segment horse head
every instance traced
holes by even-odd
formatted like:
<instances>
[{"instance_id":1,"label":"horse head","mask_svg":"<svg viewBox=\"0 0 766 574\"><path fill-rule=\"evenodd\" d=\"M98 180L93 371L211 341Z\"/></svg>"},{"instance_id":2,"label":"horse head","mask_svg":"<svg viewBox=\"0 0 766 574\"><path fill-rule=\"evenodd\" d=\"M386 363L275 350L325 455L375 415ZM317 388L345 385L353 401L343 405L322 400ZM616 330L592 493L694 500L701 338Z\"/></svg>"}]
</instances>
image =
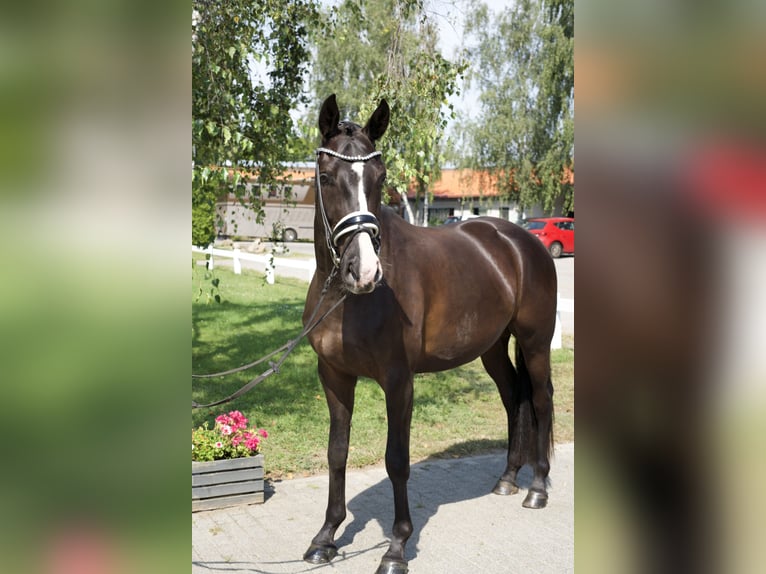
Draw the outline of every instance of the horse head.
<instances>
[{"instance_id":1,"label":"horse head","mask_svg":"<svg viewBox=\"0 0 766 574\"><path fill-rule=\"evenodd\" d=\"M388 125L390 112L387 102L383 99L364 127L348 121L341 121L335 95L331 95L323 103L319 116L319 126L323 144L317 151L317 203L323 222L327 245L334 263L339 269L341 278L346 289L355 294L371 293L384 276L378 255L380 247L380 225L378 219L380 212L382 188L387 173L380 152L375 151L375 141L383 135Z\"/></svg>"}]
</instances>

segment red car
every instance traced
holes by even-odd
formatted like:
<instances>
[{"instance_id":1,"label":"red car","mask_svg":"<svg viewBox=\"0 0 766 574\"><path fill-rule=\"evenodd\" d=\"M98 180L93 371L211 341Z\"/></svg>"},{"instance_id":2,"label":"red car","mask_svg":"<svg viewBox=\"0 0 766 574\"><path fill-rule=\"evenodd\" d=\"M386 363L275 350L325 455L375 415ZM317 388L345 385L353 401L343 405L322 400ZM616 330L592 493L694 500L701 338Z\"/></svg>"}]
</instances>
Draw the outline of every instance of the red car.
<instances>
[{"instance_id":1,"label":"red car","mask_svg":"<svg viewBox=\"0 0 766 574\"><path fill-rule=\"evenodd\" d=\"M558 258L564 253L574 254L574 218L564 217L552 217L550 218L530 218L523 220L522 226L531 233L539 238L550 253L553 258Z\"/></svg>"}]
</instances>

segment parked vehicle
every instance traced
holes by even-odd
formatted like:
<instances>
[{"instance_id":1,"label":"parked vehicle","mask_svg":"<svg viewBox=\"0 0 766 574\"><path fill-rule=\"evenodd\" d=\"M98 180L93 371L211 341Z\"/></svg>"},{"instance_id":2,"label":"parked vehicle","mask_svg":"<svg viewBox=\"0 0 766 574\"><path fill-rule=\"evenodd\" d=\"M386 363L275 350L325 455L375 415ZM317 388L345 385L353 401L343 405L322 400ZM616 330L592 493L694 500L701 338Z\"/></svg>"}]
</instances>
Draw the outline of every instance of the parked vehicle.
<instances>
[{"instance_id":1,"label":"parked vehicle","mask_svg":"<svg viewBox=\"0 0 766 574\"><path fill-rule=\"evenodd\" d=\"M233 236L269 239L278 241L291 242L299 240L313 240L314 234L315 194L312 180L299 180L265 195L261 206L263 215L261 220L251 208L242 205L234 195L229 194L217 201L218 227L218 235L225 237ZM248 183L245 187L247 195L252 193L252 186ZM289 186L289 199L285 199L285 192Z\"/></svg>"},{"instance_id":2,"label":"parked vehicle","mask_svg":"<svg viewBox=\"0 0 766 574\"><path fill-rule=\"evenodd\" d=\"M553 217L551 218L529 218L522 221L522 226L534 235L538 237L554 259L565 253L574 255L574 218L562 217Z\"/></svg>"}]
</instances>

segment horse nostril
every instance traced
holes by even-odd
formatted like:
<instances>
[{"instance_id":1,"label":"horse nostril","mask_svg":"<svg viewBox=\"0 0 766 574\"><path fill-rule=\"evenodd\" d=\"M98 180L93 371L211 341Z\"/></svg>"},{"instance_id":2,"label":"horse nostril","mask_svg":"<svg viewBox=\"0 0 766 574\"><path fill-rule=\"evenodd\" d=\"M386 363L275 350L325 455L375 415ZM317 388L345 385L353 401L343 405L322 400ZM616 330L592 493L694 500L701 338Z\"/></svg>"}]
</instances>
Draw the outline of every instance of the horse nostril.
<instances>
[{"instance_id":1,"label":"horse nostril","mask_svg":"<svg viewBox=\"0 0 766 574\"><path fill-rule=\"evenodd\" d=\"M346 274L350 276L355 282L359 282L359 278L358 265L356 265L356 259L352 257L348 263L347 262L346 269Z\"/></svg>"}]
</instances>

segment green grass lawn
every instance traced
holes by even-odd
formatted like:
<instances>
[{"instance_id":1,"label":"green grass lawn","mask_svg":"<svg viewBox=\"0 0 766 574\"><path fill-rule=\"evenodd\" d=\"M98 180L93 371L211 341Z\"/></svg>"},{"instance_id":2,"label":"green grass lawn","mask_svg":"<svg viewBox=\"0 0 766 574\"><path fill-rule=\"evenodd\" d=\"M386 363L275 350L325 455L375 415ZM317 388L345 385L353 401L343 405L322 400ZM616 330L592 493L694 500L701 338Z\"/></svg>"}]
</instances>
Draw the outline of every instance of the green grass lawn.
<instances>
[{"instance_id":1,"label":"green grass lawn","mask_svg":"<svg viewBox=\"0 0 766 574\"><path fill-rule=\"evenodd\" d=\"M279 347L299 334L307 282L277 277L275 285L267 285L262 274L245 270L238 276L227 269L218 268L213 272L219 280L220 304L211 299L209 272L195 263L205 255L193 254L192 294L192 369L194 373L216 372L249 363ZM213 420L219 413L236 409L242 411L253 425L266 428L270 434L262 449L266 459L267 477L277 478L316 473L325 470L329 415L316 371L316 355L305 340L295 349L280 371L234 402L209 409L199 409L192 412L192 426ZM451 371L416 376L411 446L412 462L431 457L454 457L506 448L506 418L496 388L478 360ZM383 393L374 381L361 378L357 387L348 466L357 467L380 463L385 453L386 419ZM571 339L565 339L565 349L552 352L556 442L574 441L574 353ZM201 403L212 402L233 392L269 366L260 365L250 371L221 378L192 380L192 398Z\"/></svg>"}]
</instances>

